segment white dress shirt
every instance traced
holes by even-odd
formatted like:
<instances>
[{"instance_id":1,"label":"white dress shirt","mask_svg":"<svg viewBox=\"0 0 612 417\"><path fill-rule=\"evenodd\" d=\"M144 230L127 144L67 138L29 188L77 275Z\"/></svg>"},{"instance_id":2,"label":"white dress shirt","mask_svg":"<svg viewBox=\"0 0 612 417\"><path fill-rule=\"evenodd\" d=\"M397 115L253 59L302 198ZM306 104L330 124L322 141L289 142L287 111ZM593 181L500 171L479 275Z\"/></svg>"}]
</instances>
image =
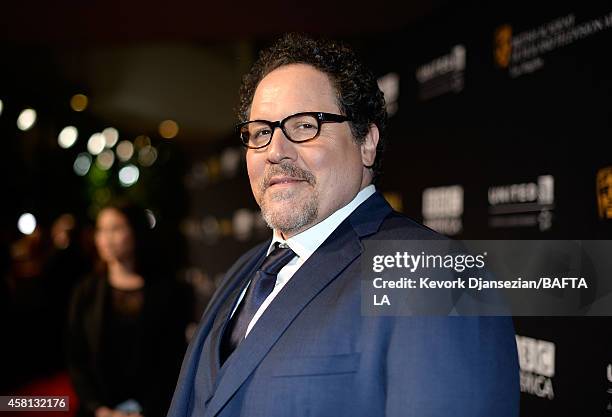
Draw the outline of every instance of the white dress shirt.
<instances>
[{"instance_id":1,"label":"white dress shirt","mask_svg":"<svg viewBox=\"0 0 612 417\"><path fill-rule=\"evenodd\" d=\"M275 243L278 242L282 245L286 245L296 253L296 256L279 271L273 291L264 301L257 311L248 326L245 337L249 334L251 330L270 304L282 289L297 271L342 222L362 203L370 197L376 190L374 185L368 185L357 194L351 202L336 211L328 217L319 223L296 235L286 240L283 239L280 233L275 230L273 234L273 239L268 249L267 254L271 252ZM232 316L245 295L247 288L245 288L240 295L240 299L236 306L232 312Z\"/></svg>"}]
</instances>

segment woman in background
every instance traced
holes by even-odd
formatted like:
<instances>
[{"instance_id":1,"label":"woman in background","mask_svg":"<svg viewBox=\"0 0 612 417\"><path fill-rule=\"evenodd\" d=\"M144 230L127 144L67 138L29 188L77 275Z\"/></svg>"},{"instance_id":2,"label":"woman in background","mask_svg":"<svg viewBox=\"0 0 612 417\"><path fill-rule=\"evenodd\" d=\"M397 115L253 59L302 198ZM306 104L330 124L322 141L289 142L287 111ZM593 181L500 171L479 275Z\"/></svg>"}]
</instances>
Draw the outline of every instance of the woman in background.
<instances>
[{"instance_id":1,"label":"woman in background","mask_svg":"<svg viewBox=\"0 0 612 417\"><path fill-rule=\"evenodd\" d=\"M120 417L128 413L141 414L146 417L162 416L166 414L186 346L185 327L191 319L191 298L188 292L177 285L172 274L162 272L163 257L154 251L148 220L144 211L129 203L120 203L107 206L99 212L96 223L95 244L100 260L96 273L84 279L76 288L72 298L69 322L69 367L72 380L80 401L79 416Z\"/></svg>"}]
</instances>

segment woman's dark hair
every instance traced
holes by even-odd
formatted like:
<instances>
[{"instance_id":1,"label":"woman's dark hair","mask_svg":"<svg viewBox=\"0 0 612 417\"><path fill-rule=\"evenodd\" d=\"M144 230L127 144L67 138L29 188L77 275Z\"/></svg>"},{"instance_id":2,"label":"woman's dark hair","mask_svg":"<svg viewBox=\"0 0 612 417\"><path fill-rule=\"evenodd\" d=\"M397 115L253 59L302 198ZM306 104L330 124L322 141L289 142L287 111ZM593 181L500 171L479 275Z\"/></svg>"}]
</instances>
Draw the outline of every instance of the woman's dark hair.
<instances>
[{"instance_id":1,"label":"woman's dark hair","mask_svg":"<svg viewBox=\"0 0 612 417\"><path fill-rule=\"evenodd\" d=\"M238 112L239 121L248 121L250 108L257 86L264 77L274 70L285 65L303 63L314 67L327 75L335 88L339 107L344 115L349 117L352 133L357 143L362 144L371 123L376 125L380 133L380 138L378 143L376 159L372 167L374 180L379 176L381 167L384 147L387 116L384 97L374 76L348 46L340 42L322 39L315 39L302 34L290 33L281 38L268 48L262 51L249 72L243 78L240 90L240 102Z\"/></svg>"},{"instance_id":2,"label":"woman's dark hair","mask_svg":"<svg viewBox=\"0 0 612 417\"><path fill-rule=\"evenodd\" d=\"M157 269L154 263L159 261L153 235L150 226L150 222L144 209L129 200L120 200L119 199L110 202L103 206L98 213L108 209L113 209L124 215L133 234L134 244L135 272L141 275L146 279L153 279L157 274ZM98 271L105 271L105 265L100 265Z\"/></svg>"}]
</instances>

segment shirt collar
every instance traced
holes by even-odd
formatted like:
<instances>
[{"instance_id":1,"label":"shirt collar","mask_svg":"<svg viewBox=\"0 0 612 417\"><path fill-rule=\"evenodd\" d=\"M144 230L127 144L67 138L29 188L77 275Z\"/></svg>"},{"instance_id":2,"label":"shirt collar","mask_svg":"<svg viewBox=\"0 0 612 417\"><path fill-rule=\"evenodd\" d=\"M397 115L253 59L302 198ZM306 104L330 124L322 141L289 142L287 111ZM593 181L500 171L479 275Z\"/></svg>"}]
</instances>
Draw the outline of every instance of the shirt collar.
<instances>
[{"instance_id":1,"label":"shirt collar","mask_svg":"<svg viewBox=\"0 0 612 417\"><path fill-rule=\"evenodd\" d=\"M272 241L268 250L268 255L276 242L289 246L299 257L301 262L305 262L331 234L357 207L371 196L376 191L375 186L372 184L367 186L356 195L351 202L336 211L324 220L302 232L286 240L276 231L274 231Z\"/></svg>"}]
</instances>

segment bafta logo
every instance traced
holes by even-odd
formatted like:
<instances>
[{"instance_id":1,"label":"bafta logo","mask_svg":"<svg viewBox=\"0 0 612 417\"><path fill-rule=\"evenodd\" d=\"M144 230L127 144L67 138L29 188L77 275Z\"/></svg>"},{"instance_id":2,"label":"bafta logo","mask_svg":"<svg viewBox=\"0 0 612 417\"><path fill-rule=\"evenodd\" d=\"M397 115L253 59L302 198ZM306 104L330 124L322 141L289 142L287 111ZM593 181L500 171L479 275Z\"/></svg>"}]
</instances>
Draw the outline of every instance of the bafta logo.
<instances>
[{"instance_id":1,"label":"bafta logo","mask_svg":"<svg viewBox=\"0 0 612 417\"><path fill-rule=\"evenodd\" d=\"M505 24L497 28L494 35L494 59L497 66L501 68L507 68L510 62L512 50L512 26Z\"/></svg>"},{"instance_id":2,"label":"bafta logo","mask_svg":"<svg viewBox=\"0 0 612 417\"><path fill-rule=\"evenodd\" d=\"M600 219L612 219L612 166L600 169L597 173L596 182L596 189L598 204L598 211Z\"/></svg>"}]
</instances>

